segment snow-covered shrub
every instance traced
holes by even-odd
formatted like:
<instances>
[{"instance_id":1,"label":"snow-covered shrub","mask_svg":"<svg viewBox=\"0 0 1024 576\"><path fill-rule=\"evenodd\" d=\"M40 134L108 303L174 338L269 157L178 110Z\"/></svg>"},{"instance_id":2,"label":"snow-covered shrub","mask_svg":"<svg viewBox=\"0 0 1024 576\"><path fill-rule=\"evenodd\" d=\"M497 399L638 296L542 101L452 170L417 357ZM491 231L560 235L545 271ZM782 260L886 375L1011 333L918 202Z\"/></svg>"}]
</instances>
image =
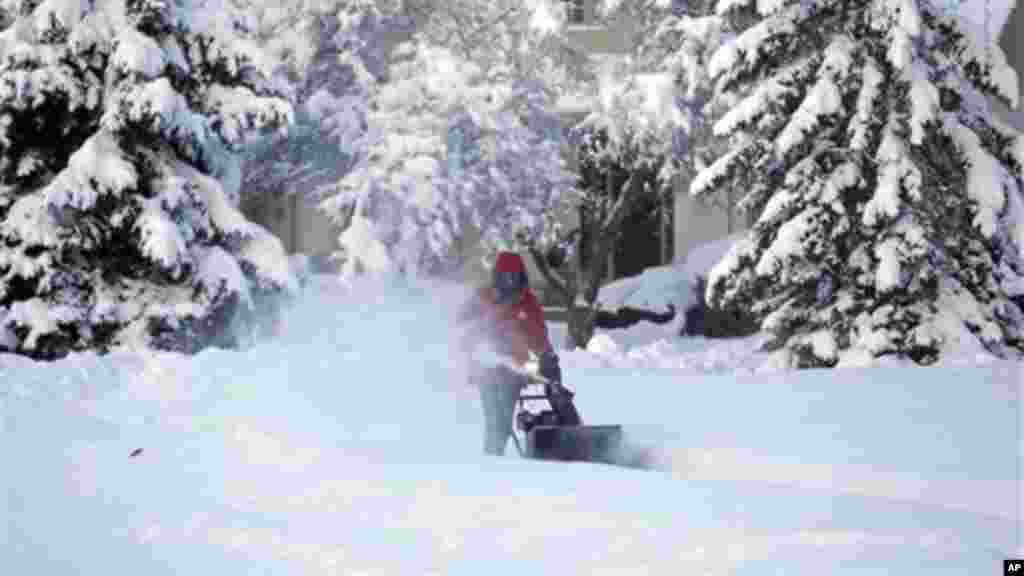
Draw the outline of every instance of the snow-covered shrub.
<instances>
[{"instance_id":1,"label":"snow-covered shrub","mask_svg":"<svg viewBox=\"0 0 1024 576\"><path fill-rule=\"evenodd\" d=\"M926 364L957 343L972 342L999 356L1016 356L1024 346L1022 314L1007 292L1024 274L1020 243L1021 158L1012 133L996 122L986 98L1001 98L1015 105L1017 80L996 45L987 47L962 29L958 17L945 14L932 3L909 0L788 0L765 2L721 0L717 10L743 31L716 52L710 63L718 103L729 110L715 125L715 134L731 138L731 149L702 171L690 186L695 195L712 195L730 190L743 196L739 205L760 217L752 229L710 273L707 297L712 306L732 305L753 311L789 363L801 366L835 366L842 354L897 355Z\"/></svg>"},{"instance_id":2,"label":"snow-covered shrub","mask_svg":"<svg viewBox=\"0 0 1024 576\"><path fill-rule=\"evenodd\" d=\"M266 83L258 54L239 35L233 12L216 1L115 0L92 3L54 0L22 3L12 23L0 36L0 349L41 358L58 358L71 351L131 345L193 352L209 345L235 345L241 328L250 326L297 288L280 243L267 231L247 221L236 208L238 173L235 157L248 134L287 123L291 109Z\"/></svg>"},{"instance_id":3,"label":"snow-covered shrub","mask_svg":"<svg viewBox=\"0 0 1024 576\"><path fill-rule=\"evenodd\" d=\"M597 299L598 310L595 319L595 327L605 329L630 327L642 321L658 324L666 324L674 319L678 311L685 309L689 296L682 270L672 266L659 266L645 269L641 274L616 280L601 287Z\"/></svg>"},{"instance_id":4,"label":"snow-covered shrub","mask_svg":"<svg viewBox=\"0 0 1024 576\"><path fill-rule=\"evenodd\" d=\"M601 286L597 299L597 304L601 309L613 312L623 308L631 308L637 310L645 310L660 314L668 313L688 305L689 293L686 285L687 281L683 269L672 265L651 267L636 275L618 279Z\"/></svg>"}]
</instances>

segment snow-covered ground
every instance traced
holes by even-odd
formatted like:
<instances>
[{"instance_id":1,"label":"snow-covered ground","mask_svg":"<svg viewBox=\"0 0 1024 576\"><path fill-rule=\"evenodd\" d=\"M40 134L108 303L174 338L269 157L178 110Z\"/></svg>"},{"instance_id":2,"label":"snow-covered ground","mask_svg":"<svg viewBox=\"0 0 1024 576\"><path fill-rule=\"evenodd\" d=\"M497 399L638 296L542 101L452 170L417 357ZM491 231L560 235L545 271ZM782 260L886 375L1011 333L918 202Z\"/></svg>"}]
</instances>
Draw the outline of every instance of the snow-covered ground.
<instances>
[{"instance_id":1,"label":"snow-covered ground","mask_svg":"<svg viewBox=\"0 0 1024 576\"><path fill-rule=\"evenodd\" d=\"M283 337L243 352L207 351L191 359L171 354L78 355L50 365L0 355L0 397L4 401L1 479L7 484L0 519L0 553L4 574L62 575L401 574L664 574L998 574L1003 557L1020 552L1021 368L1019 364L965 360L927 369L889 366L795 373L769 370L748 341L668 340L650 326L599 335L589 352L563 352L564 373L586 421L623 424L635 442L662 447L663 470L640 471L585 464L542 463L480 455L481 416L475 391L466 387L449 320L462 290L380 285L348 294L320 280L290 316Z\"/></svg>"}]
</instances>

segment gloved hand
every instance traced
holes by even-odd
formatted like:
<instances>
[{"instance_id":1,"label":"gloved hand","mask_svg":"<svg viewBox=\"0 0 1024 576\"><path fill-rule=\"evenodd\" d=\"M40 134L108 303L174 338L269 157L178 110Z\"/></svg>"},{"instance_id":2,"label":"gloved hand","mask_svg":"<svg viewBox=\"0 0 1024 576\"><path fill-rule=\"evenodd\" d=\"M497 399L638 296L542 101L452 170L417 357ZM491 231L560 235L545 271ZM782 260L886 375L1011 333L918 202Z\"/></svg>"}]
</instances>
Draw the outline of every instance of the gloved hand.
<instances>
[{"instance_id":1,"label":"gloved hand","mask_svg":"<svg viewBox=\"0 0 1024 576\"><path fill-rule=\"evenodd\" d=\"M539 359L539 372L541 376L550 381L560 385L562 380L562 376L558 357L554 350L549 349L542 354Z\"/></svg>"}]
</instances>

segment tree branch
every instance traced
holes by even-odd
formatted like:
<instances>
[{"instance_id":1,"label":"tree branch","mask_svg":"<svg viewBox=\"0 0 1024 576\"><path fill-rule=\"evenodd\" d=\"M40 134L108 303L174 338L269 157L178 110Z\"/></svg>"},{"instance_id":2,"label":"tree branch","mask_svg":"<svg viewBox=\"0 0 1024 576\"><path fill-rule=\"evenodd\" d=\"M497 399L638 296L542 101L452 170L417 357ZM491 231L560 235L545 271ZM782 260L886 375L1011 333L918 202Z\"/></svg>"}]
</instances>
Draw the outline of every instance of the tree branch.
<instances>
[{"instance_id":1,"label":"tree branch","mask_svg":"<svg viewBox=\"0 0 1024 576\"><path fill-rule=\"evenodd\" d=\"M622 186L619 197L606 215L600 226L599 235L599 244L608 243L621 226L625 218L629 214L642 187L638 170L633 170L626 181Z\"/></svg>"},{"instance_id":2,"label":"tree branch","mask_svg":"<svg viewBox=\"0 0 1024 576\"><path fill-rule=\"evenodd\" d=\"M591 265L587 275L587 284L584 290L584 299L591 308L589 312L591 316L596 315L596 308L592 306L596 300L605 266L615 238L625 218L629 214L642 187L640 171L633 171L623 186L620 196L603 220L597 230L597 240L594 245L594 249L591 254Z\"/></svg>"},{"instance_id":3,"label":"tree branch","mask_svg":"<svg viewBox=\"0 0 1024 576\"><path fill-rule=\"evenodd\" d=\"M532 244L527 248L538 269L547 282L563 295L567 301L571 301L573 295L569 293L569 289L564 281L558 278L548 264L545 257L535 245Z\"/></svg>"}]
</instances>

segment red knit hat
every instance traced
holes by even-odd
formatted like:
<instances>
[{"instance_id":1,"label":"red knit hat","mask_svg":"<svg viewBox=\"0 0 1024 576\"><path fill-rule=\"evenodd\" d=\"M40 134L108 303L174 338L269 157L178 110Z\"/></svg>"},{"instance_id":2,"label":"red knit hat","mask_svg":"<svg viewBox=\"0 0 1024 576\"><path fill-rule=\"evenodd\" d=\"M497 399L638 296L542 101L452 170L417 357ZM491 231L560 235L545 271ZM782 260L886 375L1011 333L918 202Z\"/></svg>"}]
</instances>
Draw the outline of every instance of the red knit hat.
<instances>
[{"instance_id":1,"label":"red knit hat","mask_svg":"<svg viewBox=\"0 0 1024 576\"><path fill-rule=\"evenodd\" d=\"M520 255L512 252L501 252L497 254L495 265L495 272L525 272L525 265Z\"/></svg>"},{"instance_id":2,"label":"red knit hat","mask_svg":"<svg viewBox=\"0 0 1024 576\"><path fill-rule=\"evenodd\" d=\"M504 303L517 301L522 293L528 286L528 279L524 262L518 254L507 252L500 252L496 259L493 278L493 285L496 291L498 303Z\"/></svg>"}]
</instances>

